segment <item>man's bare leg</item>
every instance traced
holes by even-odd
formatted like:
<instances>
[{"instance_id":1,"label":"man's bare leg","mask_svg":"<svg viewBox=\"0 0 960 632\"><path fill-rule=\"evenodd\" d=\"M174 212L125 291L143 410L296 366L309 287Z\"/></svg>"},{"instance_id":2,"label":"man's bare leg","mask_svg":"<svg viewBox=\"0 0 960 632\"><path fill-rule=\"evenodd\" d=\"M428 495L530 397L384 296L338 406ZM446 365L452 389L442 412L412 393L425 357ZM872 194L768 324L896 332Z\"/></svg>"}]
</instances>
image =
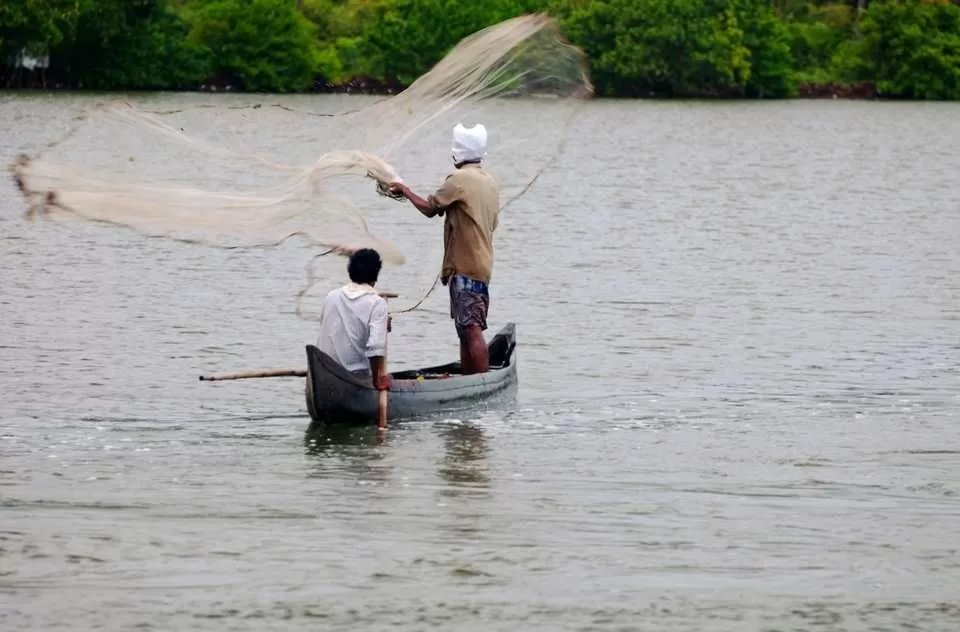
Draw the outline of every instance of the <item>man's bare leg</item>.
<instances>
[{"instance_id":1,"label":"man's bare leg","mask_svg":"<svg viewBox=\"0 0 960 632\"><path fill-rule=\"evenodd\" d=\"M489 371L489 358L488 349L483 337L483 333L479 325L471 325L460 330L460 346L461 364L464 374L483 373Z\"/></svg>"}]
</instances>

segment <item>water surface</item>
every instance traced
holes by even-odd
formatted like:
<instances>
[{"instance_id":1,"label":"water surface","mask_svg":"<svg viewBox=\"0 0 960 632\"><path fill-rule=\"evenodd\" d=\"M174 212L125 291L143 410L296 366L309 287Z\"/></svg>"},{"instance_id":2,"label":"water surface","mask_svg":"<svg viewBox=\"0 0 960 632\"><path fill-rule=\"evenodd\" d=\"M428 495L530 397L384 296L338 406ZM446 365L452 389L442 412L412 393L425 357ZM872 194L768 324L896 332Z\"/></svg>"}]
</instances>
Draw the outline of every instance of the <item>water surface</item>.
<instances>
[{"instance_id":1,"label":"water surface","mask_svg":"<svg viewBox=\"0 0 960 632\"><path fill-rule=\"evenodd\" d=\"M299 242L268 250L220 250L174 243L92 225L29 224L10 180L0 186L0 622L3 630L285 629L630 630L956 630L960 625L960 247L960 110L956 105L837 102L732 103L597 101L580 111L557 163L504 214L499 234L490 328L518 322L520 385L515 401L398 426L381 443L368 433L309 435L300 379L199 383L200 372L300 366L316 325L293 314L312 248ZM2 156L35 151L60 133L90 97L6 95L0 102ZM418 311L395 319L390 362L398 367L446 361L457 353L441 292ZM255 130L267 144L275 131L292 154L309 157L316 144L282 111L262 109ZM539 111L512 105L486 125L515 140ZM423 187L442 177L447 148L441 141L412 176ZM151 107L180 107L216 97L164 94L145 98ZM341 97L288 97L287 104L317 109L342 107ZM103 138L101 152L130 139Z\"/></svg>"}]
</instances>

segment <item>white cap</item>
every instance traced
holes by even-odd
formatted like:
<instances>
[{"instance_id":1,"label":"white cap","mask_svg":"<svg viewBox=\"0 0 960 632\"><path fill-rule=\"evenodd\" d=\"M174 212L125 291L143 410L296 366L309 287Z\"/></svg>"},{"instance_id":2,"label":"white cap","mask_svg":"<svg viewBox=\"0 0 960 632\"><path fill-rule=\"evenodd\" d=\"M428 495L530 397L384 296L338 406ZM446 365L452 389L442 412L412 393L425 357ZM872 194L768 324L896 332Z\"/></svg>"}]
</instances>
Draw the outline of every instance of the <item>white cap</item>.
<instances>
[{"instance_id":1,"label":"white cap","mask_svg":"<svg viewBox=\"0 0 960 632\"><path fill-rule=\"evenodd\" d=\"M487 137L487 130L481 123L466 129L460 122L453 128L453 137L452 150L454 162L458 164L463 162L480 160L486 155Z\"/></svg>"}]
</instances>

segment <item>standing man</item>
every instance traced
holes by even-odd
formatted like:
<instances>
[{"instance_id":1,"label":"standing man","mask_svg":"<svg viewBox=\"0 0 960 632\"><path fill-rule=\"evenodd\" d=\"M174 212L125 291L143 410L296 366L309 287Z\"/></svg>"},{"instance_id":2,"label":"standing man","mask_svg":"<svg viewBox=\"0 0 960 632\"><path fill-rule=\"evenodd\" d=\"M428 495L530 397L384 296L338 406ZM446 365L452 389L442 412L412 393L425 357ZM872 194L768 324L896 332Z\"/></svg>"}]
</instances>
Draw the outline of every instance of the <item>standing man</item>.
<instances>
[{"instance_id":1,"label":"standing man","mask_svg":"<svg viewBox=\"0 0 960 632\"><path fill-rule=\"evenodd\" d=\"M454 320L460 343L461 364L464 374L483 373L489 369L488 350L482 333L487 329L487 315L489 307L489 285L493 266L493 233L498 226L499 202L499 183L482 168L482 160L486 154L487 134L485 127L479 124L469 129L458 123L453 130L452 155L455 171L449 174L438 190L426 199L421 198L401 182L391 185L391 192L403 195L426 217L444 216L444 255L441 275L442 283L450 288L450 317Z\"/></svg>"}]
</instances>

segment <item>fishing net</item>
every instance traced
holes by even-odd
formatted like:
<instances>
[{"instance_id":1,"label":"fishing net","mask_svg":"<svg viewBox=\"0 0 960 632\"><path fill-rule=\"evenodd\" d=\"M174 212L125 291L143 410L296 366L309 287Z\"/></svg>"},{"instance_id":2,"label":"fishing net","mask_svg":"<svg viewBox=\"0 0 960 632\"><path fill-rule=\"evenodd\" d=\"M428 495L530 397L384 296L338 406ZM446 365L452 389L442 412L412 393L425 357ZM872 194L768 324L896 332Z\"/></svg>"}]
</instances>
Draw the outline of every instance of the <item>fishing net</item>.
<instances>
[{"instance_id":1,"label":"fishing net","mask_svg":"<svg viewBox=\"0 0 960 632\"><path fill-rule=\"evenodd\" d=\"M33 156L19 156L14 166L15 179L26 200L28 218L93 221L125 228L147 235L224 248L275 247L297 237L316 248L308 266L308 284L298 297L298 315L310 319L315 312L308 307L311 288L322 283L324 291L345 279L342 258L321 256L361 247L376 248L389 266L381 282L402 296L392 307L401 312L418 306L435 285L442 254L441 223L427 221L404 200L402 210L387 192L388 184L402 178L425 198L451 169L450 134L454 123L484 122L490 132L487 165L503 184L501 206L523 194L558 153L577 103L593 94L582 53L565 41L551 17L533 14L509 20L466 37L442 61L403 92L356 109L356 97L326 97L329 103L345 105L342 110L322 113L290 105L253 103L255 97L231 95L232 102L152 110L121 101L98 104L84 111L66 133Z\"/></svg>"}]
</instances>

